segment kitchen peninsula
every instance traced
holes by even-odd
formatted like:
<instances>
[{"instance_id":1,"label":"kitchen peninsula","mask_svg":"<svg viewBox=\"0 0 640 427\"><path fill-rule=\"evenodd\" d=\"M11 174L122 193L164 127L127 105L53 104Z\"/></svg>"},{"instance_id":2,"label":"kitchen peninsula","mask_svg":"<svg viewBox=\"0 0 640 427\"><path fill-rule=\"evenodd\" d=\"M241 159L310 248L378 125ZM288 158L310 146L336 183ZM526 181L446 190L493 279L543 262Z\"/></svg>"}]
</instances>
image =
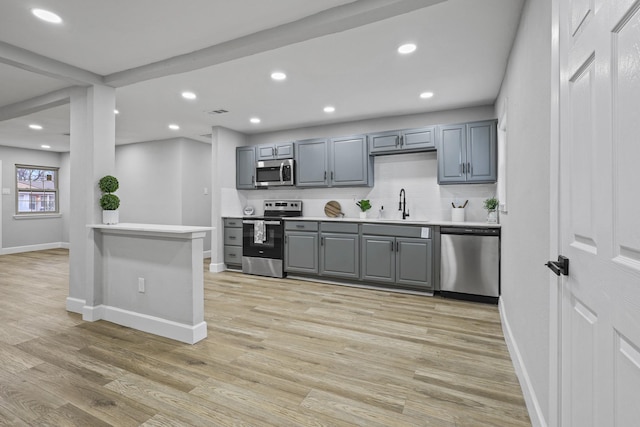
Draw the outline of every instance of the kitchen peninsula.
<instances>
[{"instance_id":1,"label":"kitchen peninsula","mask_svg":"<svg viewBox=\"0 0 640 427\"><path fill-rule=\"evenodd\" d=\"M211 227L200 227L171 225L121 223L114 225L93 224L88 226L95 234L95 240L100 258L96 260L95 291L93 306L88 300L83 310L83 320L94 321L102 319L121 325L191 344L207 337L207 326L204 320L203 269L203 239Z\"/></svg>"}]
</instances>

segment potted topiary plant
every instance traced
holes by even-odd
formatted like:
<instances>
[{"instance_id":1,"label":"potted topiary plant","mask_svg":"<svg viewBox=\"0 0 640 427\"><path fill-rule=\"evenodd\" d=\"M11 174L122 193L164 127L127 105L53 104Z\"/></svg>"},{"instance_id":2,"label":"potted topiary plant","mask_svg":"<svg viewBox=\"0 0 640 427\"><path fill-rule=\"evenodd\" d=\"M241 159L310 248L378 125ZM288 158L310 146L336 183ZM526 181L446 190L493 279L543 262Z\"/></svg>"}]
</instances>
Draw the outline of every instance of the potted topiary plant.
<instances>
[{"instance_id":1,"label":"potted topiary plant","mask_svg":"<svg viewBox=\"0 0 640 427\"><path fill-rule=\"evenodd\" d=\"M366 211L370 209L372 207L369 200L364 199L357 202L356 201L356 205L361 209L360 215L360 219L366 219L367 215Z\"/></svg>"},{"instance_id":2,"label":"potted topiary plant","mask_svg":"<svg viewBox=\"0 0 640 427\"><path fill-rule=\"evenodd\" d=\"M497 210L499 203L498 199L494 197L484 200L484 206L487 211L487 223L498 223L497 214Z\"/></svg>"},{"instance_id":3,"label":"potted topiary plant","mask_svg":"<svg viewBox=\"0 0 640 427\"><path fill-rule=\"evenodd\" d=\"M119 188L119 183L117 179L111 175L107 175L100 179L98 185L101 191L104 193L100 199L100 205L103 210L103 224L117 224L119 220L119 214L118 210L120 203L119 197L113 193Z\"/></svg>"}]
</instances>

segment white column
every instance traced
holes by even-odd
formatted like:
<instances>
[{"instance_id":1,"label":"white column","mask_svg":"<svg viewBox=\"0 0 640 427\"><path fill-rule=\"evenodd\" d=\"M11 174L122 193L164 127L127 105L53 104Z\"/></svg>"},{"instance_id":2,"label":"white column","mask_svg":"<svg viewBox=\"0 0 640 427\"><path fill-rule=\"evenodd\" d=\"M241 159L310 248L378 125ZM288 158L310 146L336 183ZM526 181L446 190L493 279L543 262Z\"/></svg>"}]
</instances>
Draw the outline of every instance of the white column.
<instances>
[{"instance_id":1,"label":"white column","mask_svg":"<svg viewBox=\"0 0 640 427\"><path fill-rule=\"evenodd\" d=\"M221 218L221 202L222 196L221 194L222 180L221 172L225 169L220 166L221 159L219 155L220 133L220 127L213 127L212 130L211 168L212 172L211 183L211 223L212 227L211 236L211 260L209 268L210 272L220 272L224 270L223 247L223 226Z\"/></svg>"},{"instance_id":2,"label":"white column","mask_svg":"<svg viewBox=\"0 0 640 427\"><path fill-rule=\"evenodd\" d=\"M69 273L69 296L67 300L67 310L82 313L84 306L95 307L102 303L102 293L95 285L100 282L94 279L101 276L99 243L94 240L100 238L86 225L101 222L101 210L98 201L101 194L96 184L102 176L114 173L115 163L115 89L110 87L96 85L86 88L79 88L72 91L71 98L70 125L70 214L69 236L70 250ZM83 319L92 320L91 313L83 313Z\"/></svg>"}]
</instances>

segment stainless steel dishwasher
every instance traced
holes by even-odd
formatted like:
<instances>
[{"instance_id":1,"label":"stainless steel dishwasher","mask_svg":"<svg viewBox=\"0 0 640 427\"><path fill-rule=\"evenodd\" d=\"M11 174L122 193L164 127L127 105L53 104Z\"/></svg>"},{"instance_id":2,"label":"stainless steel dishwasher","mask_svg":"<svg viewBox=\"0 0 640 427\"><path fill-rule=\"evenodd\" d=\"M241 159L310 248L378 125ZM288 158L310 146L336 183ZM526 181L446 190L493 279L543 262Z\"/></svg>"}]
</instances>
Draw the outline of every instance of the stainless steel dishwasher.
<instances>
[{"instance_id":1,"label":"stainless steel dishwasher","mask_svg":"<svg viewBox=\"0 0 640 427\"><path fill-rule=\"evenodd\" d=\"M440 291L443 296L484 302L497 303L500 292L500 229L483 227L441 227L440 232L441 237L440 270Z\"/></svg>"}]
</instances>

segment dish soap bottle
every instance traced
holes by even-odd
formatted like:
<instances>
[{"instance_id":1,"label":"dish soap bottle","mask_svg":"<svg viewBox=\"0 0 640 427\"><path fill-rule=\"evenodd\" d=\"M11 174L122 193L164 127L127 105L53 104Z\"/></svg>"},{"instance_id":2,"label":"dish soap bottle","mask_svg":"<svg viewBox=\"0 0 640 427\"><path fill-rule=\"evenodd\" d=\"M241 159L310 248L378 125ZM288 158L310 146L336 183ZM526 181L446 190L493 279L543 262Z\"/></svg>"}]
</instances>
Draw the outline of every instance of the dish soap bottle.
<instances>
[{"instance_id":1,"label":"dish soap bottle","mask_svg":"<svg viewBox=\"0 0 640 427\"><path fill-rule=\"evenodd\" d=\"M379 210L378 218L381 219L383 219L384 215L384 208L382 205Z\"/></svg>"}]
</instances>

